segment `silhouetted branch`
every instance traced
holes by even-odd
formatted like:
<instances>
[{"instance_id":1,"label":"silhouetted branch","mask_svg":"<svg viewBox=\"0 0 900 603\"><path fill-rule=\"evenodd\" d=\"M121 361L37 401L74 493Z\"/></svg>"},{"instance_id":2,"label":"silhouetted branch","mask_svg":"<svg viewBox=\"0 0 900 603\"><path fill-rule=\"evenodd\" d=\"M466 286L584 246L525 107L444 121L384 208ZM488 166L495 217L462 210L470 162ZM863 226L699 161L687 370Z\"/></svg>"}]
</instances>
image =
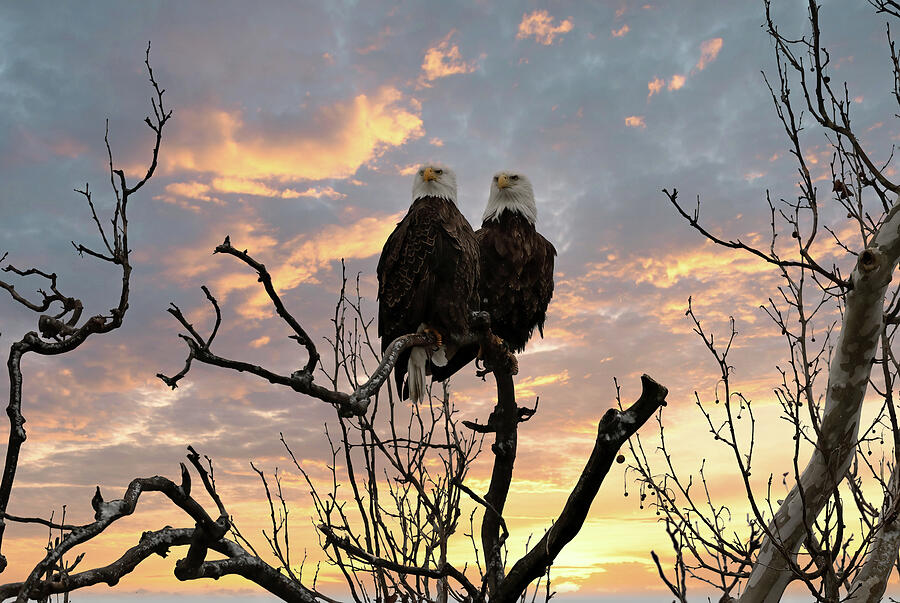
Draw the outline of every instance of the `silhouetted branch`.
<instances>
[{"instance_id":1,"label":"silhouetted branch","mask_svg":"<svg viewBox=\"0 0 900 603\"><path fill-rule=\"evenodd\" d=\"M727 248L745 251L767 262L780 267L800 267L809 269L821 275L836 285L845 288L850 284L844 281L835 273L824 269L809 258L804 261L790 260L783 260L773 253L766 253L739 240L725 240L713 234L700 224L699 217L699 201L696 209L690 215L677 200L678 192L676 188L670 192L663 188L663 192L682 217L686 219L691 226L709 240L716 244Z\"/></svg>"},{"instance_id":2,"label":"silhouetted branch","mask_svg":"<svg viewBox=\"0 0 900 603\"><path fill-rule=\"evenodd\" d=\"M221 357L210 350L221 321L221 314L216 300L204 285L203 290L216 312L216 325L208 338L203 338L187 320L178 306L172 303L168 310L190 335L179 335L188 345L189 353L182 371L170 377L158 372L158 377L173 389L177 387L178 381L188 373L194 359L202 363L256 375L272 383L288 387L299 393L308 395L333 405L345 416L365 414L371 399L389 375L400 354L404 349L417 345L435 345L432 336L427 334L411 334L399 337L391 344L378 367L368 381L349 394L320 386L314 383L311 371L315 366L314 358L318 359L318 353L301 326L284 307L274 290L270 293L283 319L291 325L298 337L314 355L304 368L287 375L280 374L256 364ZM261 280L271 288L271 279L263 265L255 261L245 252L234 252L239 257L244 256L247 262L261 273Z\"/></svg>"},{"instance_id":3,"label":"silhouetted branch","mask_svg":"<svg viewBox=\"0 0 900 603\"><path fill-rule=\"evenodd\" d=\"M91 502L95 510L95 521L81 526L57 526L71 531L50 549L24 582L11 583L0 586L0 600L15 597L18 602L42 599L52 594L68 592L101 583L113 586L151 555L167 556L171 547L188 546L186 556L175 563L174 574L180 580L192 580L202 578L218 578L225 575L239 575L257 584L285 601L309 603L319 600L316 593L248 552L236 542L224 538L230 526L230 517L216 490L210 473L204 468L196 451L189 447L188 459L200 476L206 491L217 505L220 515L215 521L191 495L189 473L182 463L182 482L180 486L163 477L137 478L130 483L122 500L104 501L98 488ZM67 551L100 535L115 521L135 513L141 493L150 491L160 491L195 521L195 528L167 528L143 533L138 544L130 548L114 562L105 566L61 576L48 572ZM206 557L209 548L223 555L227 559L209 561Z\"/></svg>"},{"instance_id":4,"label":"silhouetted branch","mask_svg":"<svg viewBox=\"0 0 900 603\"><path fill-rule=\"evenodd\" d=\"M781 475L786 496L773 500L771 474L764 501L751 485L750 475L757 428L750 400L731 388L726 358L731 341L717 347L688 307L695 329L719 364L720 376L714 393L722 414L715 418L696 394L698 405L714 439L730 448L750 507L745 536L730 531L731 510L713 503L701 464L700 475L705 502L698 502L690 491L695 481L677 475L661 426L659 450L667 463L664 474L654 474L638 438L632 448L641 485L641 501L651 491L657 512L664 514L676 556L674 580L665 576L658 558L654 555L661 577L676 597L685 599L684 574L721 590L723 601L733 601L732 593L741 592L740 603L779 601L790 582L802 582L815 602L880 600L900 539L895 520L898 495L894 476L885 480L885 472L897 468L900 437L893 392L900 366L894 361L893 338L897 331L900 289L887 289L900 259L900 218L895 197L900 189L892 180L893 147L885 162L874 162L851 127L852 98L847 84L834 84L829 73L831 56L822 44L818 3L808 0L809 33L796 38L783 35L775 24L770 0L764 0L766 29L776 48L777 86L764 76L778 117L790 142L789 152L798 163L798 192L792 201L781 199L777 207L765 191L771 217L771 239L768 251L718 237L699 224L699 207L690 213L677 202L677 192L663 191L689 225L716 245L748 252L778 267L783 284L762 308L788 343L788 364L776 366L782 378L774 394L793 433L791 469ZM850 231L860 242L844 242L848 228L820 223L818 181L824 178L810 173L814 161L801 143L804 115L812 115L833 149L828 194L850 223ZM827 271L812 257L813 241L820 253L829 253L817 236L823 230L833 238L832 252L854 262L853 273L845 280L837 267ZM900 99L900 59L887 26L895 99ZM880 513L867 499L871 493L861 480L865 472L885 496ZM861 423L862 403L873 395L883 398L868 426ZM889 0L868 0L877 11L899 18L898 4ZM776 239L785 227L796 247L797 260L782 259L788 245ZM873 442L892 442L895 449L870 462ZM859 514L859 530L850 529L845 508L849 497ZM828 374L828 385L820 391L814 385L821 374ZM748 415L750 425L738 426L743 413ZM830 338L837 324L841 325L836 343ZM808 462L803 461L806 445L811 450ZM801 99L803 111L794 110L797 98ZM809 296L809 282L818 290ZM880 363L881 375L871 373ZM813 317L832 312L817 322ZM749 439L739 443L739 432Z\"/></svg>"},{"instance_id":5,"label":"silhouetted branch","mask_svg":"<svg viewBox=\"0 0 900 603\"><path fill-rule=\"evenodd\" d=\"M665 404L668 390L647 375L642 375L642 395L625 411L609 409L598 424L598 433L592 453L558 518L535 546L513 566L506 577L498 586L492 601L514 601L530 582L542 575L553 562L564 546L574 538L583 525L592 502L618 453L620 447Z\"/></svg>"},{"instance_id":6,"label":"silhouetted branch","mask_svg":"<svg viewBox=\"0 0 900 603\"><path fill-rule=\"evenodd\" d=\"M226 253L238 258L256 271L279 316L289 325L294 333L291 337L304 345L309 355L305 367L288 375L280 374L253 363L230 359L215 354L210 350L221 321L221 314L216 299L204 285L203 292L216 311L216 324L209 337L204 339L186 319L178 306L172 303L168 310L189 334L180 336L188 344L189 352L182 370L171 377L161 373L156 375L171 388L176 388L179 381L190 371L193 359L205 364L253 374L275 384L282 385L335 406L343 416L361 415L365 413L372 399L390 375L403 350L416 346L434 346L436 342L432 334L426 333L413 333L396 338L385 351L383 356L367 381L348 394L317 385L314 381L314 371L320 357L314 344L302 326L285 307L272 282L271 276L263 264L254 259L247 251L238 251L231 245L230 237L226 237L224 242L215 248L215 253ZM495 349L494 361L498 366L515 365L515 357L508 353L497 341L490 341L489 318L484 312L475 314L473 333L459 338L461 342L482 341L485 348Z\"/></svg>"},{"instance_id":7,"label":"silhouetted branch","mask_svg":"<svg viewBox=\"0 0 900 603\"><path fill-rule=\"evenodd\" d=\"M131 269L128 242L127 204L130 198L155 172L164 127L172 115L172 111L164 109L163 94L150 69L148 44L145 60L154 94L152 101L155 117L144 120L155 134L151 163L144 177L132 188L127 187L125 173L114 168L107 132L105 139L107 147L111 181L114 175L121 184L120 191L113 182L115 201L112 244L103 229L87 185L79 193L86 198L94 221L109 255L95 252L82 245L73 244L78 251L118 266L121 271L121 286L117 304L107 315L99 314L90 317L79 326L83 310L82 302L76 298L62 294L57 287L57 275L36 269L19 270L8 264L2 270L24 277L36 275L49 281L51 294L39 291L43 299L38 303L31 302L17 293L12 284L0 281L0 287L8 291L14 301L37 313L46 312L53 303L60 303L63 309L56 315L41 314L38 318L38 332L32 331L12 344L7 364L10 382L10 392L7 414L11 423L0 489L0 513L5 515L19 461L19 454L26 437L22 412L22 377L20 365L23 356L30 352L46 356L67 353L77 348L92 335L107 333L120 327L128 307ZM0 545L5 531L5 522L0 518ZM6 558L0 554L0 573L7 566Z\"/></svg>"},{"instance_id":8,"label":"silhouetted branch","mask_svg":"<svg viewBox=\"0 0 900 603\"><path fill-rule=\"evenodd\" d=\"M383 568L399 574L406 574L416 576L426 576L432 578L450 577L457 581L474 601L479 595L479 591L459 570L449 564L434 569L401 565L386 559L378 558L352 543L349 538L337 536L331 528L320 524L319 529L326 537L325 546L335 546L346 552L353 557L360 560L373 567Z\"/></svg>"}]
</instances>

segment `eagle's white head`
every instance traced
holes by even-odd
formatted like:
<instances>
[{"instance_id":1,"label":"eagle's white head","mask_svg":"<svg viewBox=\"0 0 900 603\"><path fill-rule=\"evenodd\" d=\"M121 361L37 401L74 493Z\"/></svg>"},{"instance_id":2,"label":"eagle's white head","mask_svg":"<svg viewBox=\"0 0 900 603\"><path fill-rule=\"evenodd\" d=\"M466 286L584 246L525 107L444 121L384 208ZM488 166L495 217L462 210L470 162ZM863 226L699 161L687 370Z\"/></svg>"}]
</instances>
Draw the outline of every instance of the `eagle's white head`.
<instances>
[{"instance_id":1,"label":"eagle's white head","mask_svg":"<svg viewBox=\"0 0 900 603\"><path fill-rule=\"evenodd\" d=\"M494 175L491 184L490 196L483 217L483 221L498 220L504 211L519 212L534 226L537 218L537 210L531 182L524 174L510 171L501 171Z\"/></svg>"},{"instance_id":2,"label":"eagle's white head","mask_svg":"<svg viewBox=\"0 0 900 603\"><path fill-rule=\"evenodd\" d=\"M456 175L451 169L443 165L434 163L430 163L421 165L415 174L412 189L412 202L427 196L431 196L448 200L455 204L457 199L457 192Z\"/></svg>"}]
</instances>

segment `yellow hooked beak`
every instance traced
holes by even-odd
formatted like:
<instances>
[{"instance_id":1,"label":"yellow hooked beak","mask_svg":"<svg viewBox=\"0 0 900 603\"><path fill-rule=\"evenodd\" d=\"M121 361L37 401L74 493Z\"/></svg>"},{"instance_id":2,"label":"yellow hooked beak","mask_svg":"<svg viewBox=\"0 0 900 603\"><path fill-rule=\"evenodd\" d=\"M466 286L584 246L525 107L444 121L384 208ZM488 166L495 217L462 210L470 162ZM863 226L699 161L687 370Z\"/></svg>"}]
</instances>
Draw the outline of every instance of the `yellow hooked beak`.
<instances>
[{"instance_id":1,"label":"yellow hooked beak","mask_svg":"<svg viewBox=\"0 0 900 603\"><path fill-rule=\"evenodd\" d=\"M503 174L501 174L498 178L497 182L498 188L503 189L509 186L509 179L507 175Z\"/></svg>"},{"instance_id":2,"label":"yellow hooked beak","mask_svg":"<svg viewBox=\"0 0 900 603\"><path fill-rule=\"evenodd\" d=\"M436 180L438 176L433 168L429 167L424 169L423 177L424 181L428 182L431 181Z\"/></svg>"}]
</instances>

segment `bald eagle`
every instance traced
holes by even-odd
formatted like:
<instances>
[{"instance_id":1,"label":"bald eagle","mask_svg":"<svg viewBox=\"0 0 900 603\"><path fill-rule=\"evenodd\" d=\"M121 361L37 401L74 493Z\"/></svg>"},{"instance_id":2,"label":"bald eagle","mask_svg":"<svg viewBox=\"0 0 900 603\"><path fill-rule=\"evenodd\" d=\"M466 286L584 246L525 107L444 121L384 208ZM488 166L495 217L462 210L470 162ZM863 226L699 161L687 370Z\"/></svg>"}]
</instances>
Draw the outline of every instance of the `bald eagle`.
<instances>
[{"instance_id":1,"label":"bald eagle","mask_svg":"<svg viewBox=\"0 0 900 603\"><path fill-rule=\"evenodd\" d=\"M536 231L537 210L531 183L524 174L504 170L493 176L489 199L484 213L482 226L476 233L480 255L480 276L479 285L480 309L491 314L491 331L506 342L510 350L517 353L523 351L536 327L542 336L547 307L552 297L555 250L554 246ZM477 346L468 346L458 351L455 356L446 366L434 368L433 377L441 381L453 374L474 359L478 352Z\"/></svg>"},{"instance_id":2,"label":"bald eagle","mask_svg":"<svg viewBox=\"0 0 900 603\"><path fill-rule=\"evenodd\" d=\"M395 338L405 334L430 330L438 335L443 344L431 357L432 365L445 364L456 350L455 339L468 331L470 312L478 308L478 246L472 227L456 206L456 179L453 171L443 166L428 163L416 171L412 189L412 203L407 214L386 241L377 266L379 313L378 333L381 338L383 354ZM408 372L408 396L417 402L423 399L429 354L423 347L416 347L402 353L393 370L398 393L404 398L403 379Z\"/></svg>"}]
</instances>

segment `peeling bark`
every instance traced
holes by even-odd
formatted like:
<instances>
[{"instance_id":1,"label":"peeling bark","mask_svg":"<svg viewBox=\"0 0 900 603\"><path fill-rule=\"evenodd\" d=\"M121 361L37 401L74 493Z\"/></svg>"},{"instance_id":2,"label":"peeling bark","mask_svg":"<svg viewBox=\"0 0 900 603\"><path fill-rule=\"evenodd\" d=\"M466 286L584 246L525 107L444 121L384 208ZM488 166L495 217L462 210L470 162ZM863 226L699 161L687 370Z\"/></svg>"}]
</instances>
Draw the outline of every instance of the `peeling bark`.
<instances>
[{"instance_id":1,"label":"peeling bark","mask_svg":"<svg viewBox=\"0 0 900 603\"><path fill-rule=\"evenodd\" d=\"M879 229L868 249L861 253L851 277L852 288L846 296L846 306L841 332L832 357L820 436L811 458L800 479L780 506L768 528L769 534L764 540L740 603L773 603L780 601L785 589L794 577L790 568L808 531L808 526L824 507L831 493L844 477L854 456L858 436L860 415L882 326L884 298L894 270L900 258L900 205L895 205Z\"/></svg>"},{"instance_id":2,"label":"peeling bark","mask_svg":"<svg viewBox=\"0 0 900 603\"><path fill-rule=\"evenodd\" d=\"M848 597L843 600L847 603L876 603L882 601L900 546L900 521L897 516L900 511L900 465L894 465L890 481L890 495L886 499L879 526L876 530L866 558L858 574L851 584Z\"/></svg>"}]
</instances>

